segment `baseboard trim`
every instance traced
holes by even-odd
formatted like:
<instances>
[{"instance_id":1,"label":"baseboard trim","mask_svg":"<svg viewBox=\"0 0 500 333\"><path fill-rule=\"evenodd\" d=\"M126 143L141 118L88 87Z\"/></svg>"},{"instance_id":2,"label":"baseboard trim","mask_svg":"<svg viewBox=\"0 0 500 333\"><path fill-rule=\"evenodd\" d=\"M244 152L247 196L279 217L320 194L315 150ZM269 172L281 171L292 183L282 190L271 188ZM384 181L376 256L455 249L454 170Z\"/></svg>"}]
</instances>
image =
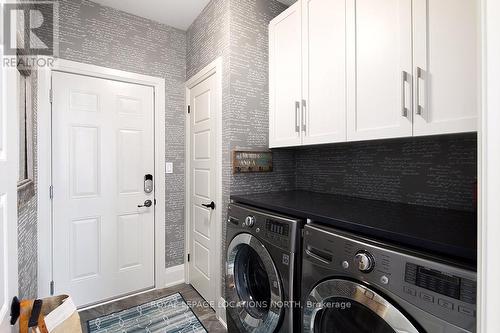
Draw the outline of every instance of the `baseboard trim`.
<instances>
[{"instance_id":1,"label":"baseboard trim","mask_svg":"<svg viewBox=\"0 0 500 333\"><path fill-rule=\"evenodd\" d=\"M165 269L165 287L169 287L184 283L185 282L184 269L184 264L183 264L171 267Z\"/></svg>"},{"instance_id":2,"label":"baseboard trim","mask_svg":"<svg viewBox=\"0 0 500 333\"><path fill-rule=\"evenodd\" d=\"M219 305L216 312L218 320L225 328L227 331L226 313L224 305L225 304L225 300L222 296L219 300Z\"/></svg>"},{"instance_id":3,"label":"baseboard trim","mask_svg":"<svg viewBox=\"0 0 500 333\"><path fill-rule=\"evenodd\" d=\"M219 316L218 315L218 320L225 329L227 330L227 324L224 320L224 319Z\"/></svg>"}]
</instances>

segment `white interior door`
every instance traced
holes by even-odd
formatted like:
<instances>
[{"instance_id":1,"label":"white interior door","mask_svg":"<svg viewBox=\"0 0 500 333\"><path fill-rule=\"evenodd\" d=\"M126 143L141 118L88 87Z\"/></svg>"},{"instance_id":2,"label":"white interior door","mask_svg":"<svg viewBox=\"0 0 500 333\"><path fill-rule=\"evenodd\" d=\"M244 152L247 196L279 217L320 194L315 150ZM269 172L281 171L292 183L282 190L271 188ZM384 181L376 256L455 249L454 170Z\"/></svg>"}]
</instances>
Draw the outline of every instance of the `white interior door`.
<instances>
[{"instance_id":1,"label":"white interior door","mask_svg":"<svg viewBox=\"0 0 500 333\"><path fill-rule=\"evenodd\" d=\"M300 115L302 87L301 79L302 75L301 56L301 8L298 1L270 22L269 29L269 43L270 81L269 85L270 89L269 136L269 144L271 148L301 145L301 115Z\"/></svg>"},{"instance_id":2,"label":"white interior door","mask_svg":"<svg viewBox=\"0 0 500 333\"><path fill-rule=\"evenodd\" d=\"M316 144L342 142L346 140L346 66L345 47L346 43L345 14L345 0L304 0L302 10L303 36L302 40L303 50L303 97L304 101L302 106L304 113L306 129L304 129L303 144Z\"/></svg>"},{"instance_id":3,"label":"white interior door","mask_svg":"<svg viewBox=\"0 0 500 333\"><path fill-rule=\"evenodd\" d=\"M216 236L216 222L216 209L221 209L216 206L212 208L204 206L215 202L216 194L216 119L217 95L216 76L212 75L191 89L189 95L191 112L188 120L190 124L190 168L189 172L190 182L190 253L189 272L190 282L206 301L215 302L216 281L215 275L220 273L216 268L217 259L214 241Z\"/></svg>"},{"instance_id":4,"label":"white interior door","mask_svg":"<svg viewBox=\"0 0 500 333\"><path fill-rule=\"evenodd\" d=\"M11 299L17 294L17 266L18 262L17 257L17 185L18 175L18 154L17 98L16 69L8 69L0 66L0 332L10 332L9 320Z\"/></svg>"},{"instance_id":5,"label":"white interior door","mask_svg":"<svg viewBox=\"0 0 500 333\"><path fill-rule=\"evenodd\" d=\"M412 13L411 0L347 0L347 68L348 140L364 140L412 136L412 88L411 84L412 62Z\"/></svg>"},{"instance_id":6,"label":"white interior door","mask_svg":"<svg viewBox=\"0 0 500 333\"><path fill-rule=\"evenodd\" d=\"M478 13L480 5L477 0L414 0L414 60L415 64L414 73L416 91L415 97L414 135L426 135L476 131L478 126L480 69L479 62L479 31L480 27Z\"/></svg>"},{"instance_id":7,"label":"white interior door","mask_svg":"<svg viewBox=\"0 0 500 333\"><path fill-rule=\"evenodd\" d=\"M154 96L152 87L59 72L54 72L52 79L54 100L52 113L53 179L53 198L54 252L53 256L55 293L69 293L79 307L122 295L154 287L154 191L146 193L144 183L146 174L154 175ZM151 200L151 207L137 207L147 200Z\"/></svg>"}]
</instances>

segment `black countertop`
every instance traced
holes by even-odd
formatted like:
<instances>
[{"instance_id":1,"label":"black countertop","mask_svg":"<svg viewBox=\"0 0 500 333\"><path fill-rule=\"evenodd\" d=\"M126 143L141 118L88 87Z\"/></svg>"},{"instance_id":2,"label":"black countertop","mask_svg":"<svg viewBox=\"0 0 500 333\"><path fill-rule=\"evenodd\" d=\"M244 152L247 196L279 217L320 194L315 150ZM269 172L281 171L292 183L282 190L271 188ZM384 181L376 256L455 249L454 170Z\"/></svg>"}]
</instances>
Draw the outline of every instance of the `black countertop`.
<instances>
[{"instance_id":1,"label":"black countertop","mask_svg":"<svg viewBox=\"0 0 500 333\"><path fill-rule=\"evenodd\" d=\"M338 195L325 194L306 191L286 191L244 195L234 195L230 197L233 201L291 216L310 220L337 228L416 249L425 251L433 255L438 255L457 260L469 265L475 265L476 259L477 229L477 219L475 213L390 202L364 199Z\"/></svg>"}]
</instances>

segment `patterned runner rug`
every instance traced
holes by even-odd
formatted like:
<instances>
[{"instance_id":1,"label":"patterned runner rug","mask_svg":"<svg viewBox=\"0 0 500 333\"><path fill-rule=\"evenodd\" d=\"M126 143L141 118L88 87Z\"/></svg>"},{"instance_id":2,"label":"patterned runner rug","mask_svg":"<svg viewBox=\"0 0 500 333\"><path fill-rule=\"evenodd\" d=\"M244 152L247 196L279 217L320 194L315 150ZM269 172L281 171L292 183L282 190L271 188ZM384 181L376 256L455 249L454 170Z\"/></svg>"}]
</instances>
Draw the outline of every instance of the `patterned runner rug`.
<instances>
[{"instance_id":1,"label":"patterned runner rug","mask_svg":"<svg viewBox=\"0 0 500 333\"><path fill-rule=\"evenodd\" d=\"M161 333L205 333L207 332L199 320L188 306L179 292L172 295L131 308L94 319L87 322L88 330L89 333L120 333L125 332L130 333L134 332Z\"/></svg>"}]
</instances>

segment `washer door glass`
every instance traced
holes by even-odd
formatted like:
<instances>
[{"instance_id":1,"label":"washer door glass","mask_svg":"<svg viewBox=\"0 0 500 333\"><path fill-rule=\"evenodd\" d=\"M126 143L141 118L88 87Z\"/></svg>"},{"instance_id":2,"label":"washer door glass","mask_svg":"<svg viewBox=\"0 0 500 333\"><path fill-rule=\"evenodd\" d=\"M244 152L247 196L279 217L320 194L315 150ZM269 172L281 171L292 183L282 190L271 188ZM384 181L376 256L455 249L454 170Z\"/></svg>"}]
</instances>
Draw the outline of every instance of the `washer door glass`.
<instances>
[{"instance_id":1,"label":"washer door glass","mask_svg":"<svg viewBox=\"0 0 500 333\"><path fill-rule=\"evenodd\" d=\"M262 319L267 314L269 306L271 302L271 292L269 278L263 262L257 252L248 245L242 245L236 254L234 266L235 276L235 284L238 295L243 302L248 313L255 318Z\"/></svg>"},{"instance_id":2,"label":"washer door glass","mask_svg":"<svg viewBox=\"0 0 500 333\"><path fill-rule=\"evenodd\" d=\"M323 309L319 310L316 314L314 322L314 333L330 332L335 333L355 332L360 333L395 333L394 329L374 312L365 306L349 299L336 297L325 301L325 305ZM344 307L349 303L349 308Z\"/></svg>"},{"instance_id":3,"label":"washer door glass","mask_svg":"<svg viewBox=\"0 0 500 333\"><path fill-rule=\"evenodd\" d=\"M283 313L282 300L282 284L272 257L264 245L255 237L246 233L242 233L235 236L228 246L226 266L226 296L228 304L227 310L242 332L263 333L274 332L279 325Z\"/></svg>"},{"instance_id":4,"label":"washer door glass","mask_svg":"<svg viewBox=\"0 0 500 333\"><path fill-rule=\"evenodd\" d=\"M376 292L359 283L341 279L333 279L321 282L310 292L304 308L303 327L305 333L345 332L374 333L393 333L397 332L420 333L407 317L382 296Z\"/></svg>"}]
</instances>

